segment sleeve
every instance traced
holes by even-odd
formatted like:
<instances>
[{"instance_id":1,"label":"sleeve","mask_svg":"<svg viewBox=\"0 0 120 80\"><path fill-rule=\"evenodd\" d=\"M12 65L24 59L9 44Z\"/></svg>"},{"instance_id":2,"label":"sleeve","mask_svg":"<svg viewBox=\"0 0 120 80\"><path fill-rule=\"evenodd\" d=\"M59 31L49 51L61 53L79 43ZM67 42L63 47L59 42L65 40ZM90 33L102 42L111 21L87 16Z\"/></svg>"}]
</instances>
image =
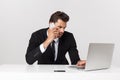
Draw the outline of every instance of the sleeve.
<instances>
[{"instance_id":1,"label":"sleeve","mask_svg":"<svg viewBox=\"0 0 120 80\"><path fill-rule=\"evenodd\" d=\"M38 61L38 58L42 55L42 51L40 49L40 44L43 42L39 39L38 35L33 33L30 40L29 39L29 44L27 50L26 57L25 55L26 58L26 62L29 64L33 64L37 59ZM39 35L40 35L40 34L39 33Z\"/></svg>"},{"instance_id":2,"label":"sleeve","mask_svg":"<svg viewBox=\"0 0 120 80\"><path fill-rule=\"evenodd\" d=\"M47 49L43 47L43 42L40 46L40 49L43 54L46 50Z\"/></svg>"},{"instance_id":3,"label":"sleeve","mask_svg":"<svg viewBox=\"0 0 120 80\"><path fill-rule=\"evenodd\" d=\"M71 34L69 41L70 39L70 45L69 50L68 50L71 62L71 64L76 64L80 59L79 55L78 54L77 45L76 47L76 42L72 33Z\"/></svg>"}]
</instances>

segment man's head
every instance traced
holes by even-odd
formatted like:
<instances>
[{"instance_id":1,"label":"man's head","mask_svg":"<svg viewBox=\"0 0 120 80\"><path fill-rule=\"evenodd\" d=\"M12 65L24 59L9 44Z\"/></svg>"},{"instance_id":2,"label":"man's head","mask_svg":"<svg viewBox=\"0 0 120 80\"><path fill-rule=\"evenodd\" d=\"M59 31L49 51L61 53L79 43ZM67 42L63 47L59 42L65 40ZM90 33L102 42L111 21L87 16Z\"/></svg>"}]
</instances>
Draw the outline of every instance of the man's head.
<instances>
[{"instance_id":1,"label":"man's head","mask_svg":"<svg viewBox=\"0 0 120 80\"><path fill-rule=\"evenodd\" d=\"M59 33L58 38L60 38L62 36L67 25L68 20L69 22L69 16L65 13L60 11L56 11L58 12L53 13L50 18L49 23L54 23L56 27L60 28L59 29Z\"/></svg>"}]
</instances>

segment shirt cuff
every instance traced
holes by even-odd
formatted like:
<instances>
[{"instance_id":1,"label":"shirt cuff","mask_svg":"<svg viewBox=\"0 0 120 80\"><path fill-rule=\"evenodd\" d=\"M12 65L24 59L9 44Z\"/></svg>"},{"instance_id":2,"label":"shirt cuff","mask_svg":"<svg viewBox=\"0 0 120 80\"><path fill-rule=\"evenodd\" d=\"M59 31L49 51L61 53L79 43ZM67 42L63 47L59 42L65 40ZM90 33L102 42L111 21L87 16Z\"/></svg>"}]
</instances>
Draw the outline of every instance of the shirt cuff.
<instances>
[{"instance_id":1,"label":"shirt cuff","mask_svg":"<svg viewBox=\"0 0 120 80\"><path fill-rule=\"evenodd\" d=\"M44 53L46 49L43 47L43 44L41 44L40 47L41 52Z\"/></svg>"}]
</instances>

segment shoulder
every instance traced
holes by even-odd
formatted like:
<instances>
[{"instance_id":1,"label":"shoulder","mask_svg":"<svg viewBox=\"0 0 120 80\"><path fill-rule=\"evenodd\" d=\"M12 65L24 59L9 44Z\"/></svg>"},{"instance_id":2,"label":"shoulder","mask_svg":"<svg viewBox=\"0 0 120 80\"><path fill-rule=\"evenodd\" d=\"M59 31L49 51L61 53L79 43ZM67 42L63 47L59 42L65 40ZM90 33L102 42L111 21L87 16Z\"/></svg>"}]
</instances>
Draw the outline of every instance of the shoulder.
<instances>
[{"instance_id":1,"label":"shoulder","mask_svg":"<svg viewBox=\"0 0 120 80\"><path fill-rule=\"evenodd\" d=\"M45 34L48 29L49 28L42 28L44 29L40 29L32 33L32 35L36 35Z\"/></svg>"},{"instance_id":2,"label":"shoulder","mask_svg":"<svg viewBox=\"0 0 120 80\"><path fill-rule=\"evenodd\" d=\"M65 31L63 35L63 37L68 37L73 36L73 33L66 31Z\"/></svg>"},{"instance_id":3,"label":"shoulder","mask_svg":"<svg viewBox=\"0 0 120 80\"><path fill-rule=\"evenodd\" d=\"M65 31L61 38L64 39L68 40L72 38L74 38L73 33L66 31Z\"/></svg>"}]
</instances>

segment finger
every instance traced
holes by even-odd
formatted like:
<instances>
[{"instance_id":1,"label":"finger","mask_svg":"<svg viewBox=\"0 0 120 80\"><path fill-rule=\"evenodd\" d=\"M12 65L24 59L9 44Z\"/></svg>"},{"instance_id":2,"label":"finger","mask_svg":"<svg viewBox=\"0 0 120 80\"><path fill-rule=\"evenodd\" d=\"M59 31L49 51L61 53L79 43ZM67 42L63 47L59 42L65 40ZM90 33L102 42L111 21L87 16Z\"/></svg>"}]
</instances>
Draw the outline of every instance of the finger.
<instances>
[{"instance_id":1,"label":"finger","mask_svg":"<svg viewBox=\"0 0 120 80\"><path fill-rule=\"evenodd\" d=\"M82 60L81 64L85 64L84 60L83 62Z\"/></svg>"},{"instance_id":2,"label":"finger","mask_svg":"<svg viewBox=\"0 0 120 80\"><path fill-rule=\"evenodd\" d=\"M85 64L78 64L78 66L85 66Z\"/></svg>"},{"instance_id":3,"label":"finger","mask_svg":"<svg viewBox=\"0 0 120 80\"><path fill-rule=\"evenodd\" d=\"M59 27L54 27L53 30L58 31L59 29Z\"/></svg>"},{"instance_id":4,"label":"finger","mask_svg":"<svg viewBox=\"0 0 120 80\"><path fill-rule=\"evenodd\" d=\"M77 67L84 68L86 66L84 65L76 65Z\"/></svg>"},{"instance_id":5,"label":"finger","mask_svg":"<svg viewBox=\"0 0 120 80\"><path fill-rule=\"evenodd\" d=\"M59 34L59 32L58 31L54 31L54 34Z\"/></svg>"},{"instance_id":6,"label":"finger","mask_svg":"<svg viewBox=\"0 0 120 80\"><path fill-rule=\"evenodd\" d=\"M82 61L81 61L77 64L80 66L87 64L86 63Z\"/></svg>"}]
</instances>

